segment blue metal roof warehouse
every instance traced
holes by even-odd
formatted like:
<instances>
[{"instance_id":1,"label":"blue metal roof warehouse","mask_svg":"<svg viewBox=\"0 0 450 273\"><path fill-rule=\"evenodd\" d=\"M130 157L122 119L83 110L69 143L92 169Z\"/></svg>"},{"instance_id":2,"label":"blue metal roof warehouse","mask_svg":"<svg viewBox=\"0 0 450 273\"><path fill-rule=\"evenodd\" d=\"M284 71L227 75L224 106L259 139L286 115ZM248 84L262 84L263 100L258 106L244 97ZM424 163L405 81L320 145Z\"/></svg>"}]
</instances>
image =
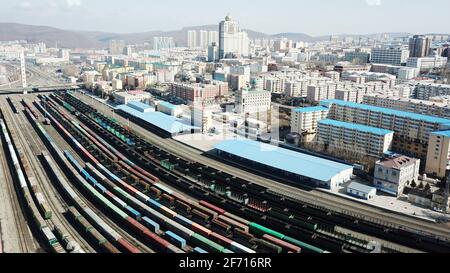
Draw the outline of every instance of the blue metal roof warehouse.
<instances>
[{"instance_id":1,"label":"blue metal roof warehouse","mask_svg":"<svg viewBox=\"0 0 450 273\"><path fill-rule=\"evenodd\" d=\"M116 108L132 117L134 117L149 124L158 129L163 131L168 135L173 135L183 133L190 133L192 129L196 130L200 129L198 127L194 127L183 123L180 119L165 114L160 112L145 112L152 107L141 103L134 103L130 105L133 106L125 105L120 105ZM140 111L135 109L136 108L140 109Z\"/></svg>"},{"instance_id":2,"label":"blue metal roof warehouse","mask_svg":"<svg viewBox=\"0 0 450 273\"><path fill-rule=\"evenodd\" d=\"M251 161L283 171L319 182L326 182L320 184L327 184L332 183L331 187L350 180L353 170L352 166L301 153L278 147L251 140L230 140L219 143L213 147L217 150L244 159Z\"/></svg>"}]
</instances>

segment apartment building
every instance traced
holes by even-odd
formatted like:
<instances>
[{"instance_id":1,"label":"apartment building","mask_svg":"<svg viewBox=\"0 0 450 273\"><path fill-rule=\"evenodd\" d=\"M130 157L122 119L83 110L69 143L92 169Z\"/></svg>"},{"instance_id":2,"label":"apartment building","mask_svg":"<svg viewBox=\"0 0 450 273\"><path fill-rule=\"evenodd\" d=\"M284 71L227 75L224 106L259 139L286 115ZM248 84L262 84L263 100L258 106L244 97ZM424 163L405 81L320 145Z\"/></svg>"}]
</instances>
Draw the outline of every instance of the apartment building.
<instances>
[{"instance_id":1,"label":"apartment building","mask_svg":"<svg viewBox=\"0 0 450 273\"><path fill-rule=\"evenodd\" d=\"M416 99L425 100L429 100L431 97L442 96L450 95L450 84L443 84L425 83L420 83L415 87L414 94L414 95Z\"/></svg>"},{"instance_id":2,"label":"apartment building","mask_svg":"<svg viewBox=\"0 0 450 273\"><path fill-rule=\"evenodd\" d=\"M420 58L412 57L414 58L409 58L407 62L407 67L416 68L420 70L420 71L424 71L436 68L442 68L446 66L448 61L448 58L444 57L437 56L433 57L424 57Z\"/></svg>"},{"instance_id":3,"label":"apartment building","mask_svg":"<svg viewBox=\"0 0 450 273\"><path fill-rule=\"evenodd\" d=\"M390 48L374 48L372 49L371 60L372 63L381 64L386 64L395 65L399 66L406 63L408 58L409 58L410 52L408 49L398 48L392 47Z\"/></svg>"},{"instance_id":4,"label":"apartment building","mask_svg":"<svg viewBox=\"0 0 450 273\"><path fill-rule=\"evenodd\" d=\"M426 173L427 173L440 178L444 178L446 176L446 172L450 167L450 131L445 131L433 132L430 137L430 141L429 141L427 158L426 165Z\"/></svg>"},{"instance_id":5,"label":"apartment building","mask_svg":"<svg viewBox=\"0 0 450 273\"><path fill-rule=\"evenodd\" d=\"M286 82L285 91L284 89L284 94L289 97L303 97L303 95L306 95L306 92L302 92L302 82L294 81L288 81L290 82Z\"/></svg>"},{"instance_id":6,"label":"apartment building","mask_svg":"<svg viewBox=\"0 0 450 273\"><path fill-rule=\"evenodd\" d=\"M286 78L274 77L270 78L266 78L264 81L264 89L273 93L283 93L285 92L285 88Z\"/></svg>"},{"instance_id":7,"label":"apartment building","mask_svg":"<svg viewBox=\"0 0 450 273\"><path fill-rule=\"evenodd\" d=\"M227 95L229 90L228 83L224 82L214 82L211 84L195 84L173 83L171 85L171 95L183 99L189 102L193 102L213 99Z\"/></svg>"},{"instance_id":8,"label":"apartment building","mask_svg":"<svg viewBox=\"0 0 450 273\"><path fill-rule=\"evenodd\" d=\"M330 108L329 118L331 119L390 130L395 131L395 136L393 144L393 150L425 161L427 156L429 139L432 133L437 131L450 129L450 120L441 118L385 108L362 104L360 104L338 100L321 101L322 105Z\"/></svg>"},{"instance_id":9,"label":"apartment building","mask_svg":"<svg viewBox=\"0 0 450 273\"><path fill-rule=\"evenodd\" d=\"M337 89L335 93L335 97L336 99L346 101L360 103L363 101L364 95L364 91L360 89L354 88L350 88L346 89Z\"/></svg>"},{"instance_id":10,"label":"apartment building","mask_svg":"<svg viewBox=\"0 0 450 273\"><path fill-rule=\"evenodd\" d=\"M351 71L344 71L346 72L342 72L341 78L343 81L357 79L363 78L364 80L361 81L361 83L371 82L376 81L380 81L388 84L388 88L389 87L395 86L396 76L390 74L384 73L367 72Z\"/></svg>"},{"instance_id":11,"label":"apartment building","mask_svg":"<svg viewBox=\"0 0 450 273\"><path fill-rule=\"evenodd\" d=\"M310 101L319 101L323 100L334 99L335 98L336 84L332 82L328 83L324 83L315 85L309 85L307 91L307 99Z\"/></svg>"},{"instance_id":12,"label":"apartment building","mask_svg":"<svg viewBox=\"0 0 450 273\"><path fill-rule=\"evenodd\" d=\"M236 109L237 113L251 113L266 112L271 109L271 92L263 90L240 90L236 92L235 101Z\"/></svg>"},{"instance_id":13,"label":"apartment building","mask_svg":"<svg viewBox=\"0 0 450 273\"><path fill-rule=\"evenodd\" d=\"M317 129L318 123L320 120L327 119L329 113L329 109L327 107L320 106L316 107L311 107L292 109L291 118L291 132L300 134L304 136L303 142L310 142L314 139Z\"/></svg>"},{"instance_id":14,"label":"apartment building","mask_svg":"<svg viewBox=\"0 0 450 273\"><path fill-rule=\"evenodd\" d=\"M450 106L448 103L442 102L427 101L414 99L408 99L388 96L382 95L365 95L363 102L365 104L381 107L388 108L410 112L421 114L428 115L436 116L450 119Z\"/></svg>"},{"instance_id":15,"label":"apartment building","mask_svg":"<svg viewBox=\"0 0 450 273\"><path fill-rule=\"evenodd\" d=\"M351 123L327 119L325 119L318 122L317 139L316 138L317 143L325 145L328 147L336 148L358 153L362 155L376 157L381 157L391 149L394 136L394 131Z\"/></svg>"}]
</instances>

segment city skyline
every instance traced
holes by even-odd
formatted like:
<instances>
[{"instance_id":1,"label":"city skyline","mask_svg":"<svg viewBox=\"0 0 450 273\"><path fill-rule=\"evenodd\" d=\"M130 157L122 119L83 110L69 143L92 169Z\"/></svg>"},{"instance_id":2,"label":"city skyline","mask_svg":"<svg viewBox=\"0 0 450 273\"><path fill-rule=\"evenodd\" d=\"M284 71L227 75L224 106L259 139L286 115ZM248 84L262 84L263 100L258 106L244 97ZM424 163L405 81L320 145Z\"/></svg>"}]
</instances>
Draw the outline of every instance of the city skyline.
<instances>
[{"instance_id":1,"label":"city skyline","mask_svg":"<svg viewBox=\"0 0 450 273\"><path fill-rule=\"evenodd\" d=\"M447 33L445 11L450 9L450 2L443 0L432 0L425 3L418 1L390 0L359 0L337 1L324 0L318 1L287 1L283 7L279 7L279 13L274 14L273 3L265 0L258 1L256 7L253 1L240 2L233 0L228 1L228 6L223 9L214 9L204 0L196 0L195 5L176 0L168 0L172 4L148 3L139 3L139 9L134 8L136 0L130 0L126 6L115 0L107 2L108 6L103 0L67 0L63 1L49 0L40 1L28 0L12 3L4 0L0 0L1 8L0 13L0 22L8 22L35 25L42 25L69 30L96 31L118 33L133 33L151 31L165 31L176 30L188 27L217 24L229 13L243 28L270 34L289 32L302 33L314 36L352 34L367 34L389 32L432 33ZM407 20L413 15L431 6L441 8L433 10L433 20L426 20L427 15L420 16L425 20ZM133 14L136 16L124 16L124 20L117 20L117 18L123 15ZM258 13L248 12L258 7ZM277 20L267 20L267 18L277 18ZM324 9L324 5L329 8Z\"/></svg>"}]
</instances>

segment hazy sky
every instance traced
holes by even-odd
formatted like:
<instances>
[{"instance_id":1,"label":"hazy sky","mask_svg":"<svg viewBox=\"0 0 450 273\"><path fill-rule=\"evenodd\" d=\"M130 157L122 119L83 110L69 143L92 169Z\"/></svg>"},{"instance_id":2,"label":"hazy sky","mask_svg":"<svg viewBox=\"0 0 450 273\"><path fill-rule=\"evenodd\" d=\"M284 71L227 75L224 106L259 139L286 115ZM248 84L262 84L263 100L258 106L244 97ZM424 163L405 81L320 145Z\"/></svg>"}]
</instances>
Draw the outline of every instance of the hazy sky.
<instances>
[{"instance_id":1,"label":"hazy sky","mask_svg":"<svg viewBox=\"0 0 450 273\"><path fill-rule=\"evenodd\" d=\"M0 0L0 22L13 22L37 25L46 25L65 29L82 30L91 30L126 33L156 30L176 30L186 26L217 24L229 12L231 16L240 22L241 27L268 33L291 32L302 32L312 35L340 34L344 33L363 34L381 32L409 32L413 33L450 32L450 0L444 0L14 0Z\"/></svg>"}]
</instances>

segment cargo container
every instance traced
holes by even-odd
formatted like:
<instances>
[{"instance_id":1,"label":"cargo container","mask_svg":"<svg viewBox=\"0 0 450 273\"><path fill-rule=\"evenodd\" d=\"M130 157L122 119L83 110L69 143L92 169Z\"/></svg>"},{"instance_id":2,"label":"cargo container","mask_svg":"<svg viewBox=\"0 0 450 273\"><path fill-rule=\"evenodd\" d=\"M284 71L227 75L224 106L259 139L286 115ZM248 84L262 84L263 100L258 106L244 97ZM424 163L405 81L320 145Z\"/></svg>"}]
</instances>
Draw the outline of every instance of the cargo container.
<instances>
[{"instance_id":1,"label":"cargo container","mask_svg":"<svg viewBox=\"0 0 450 273\"><path fill-rule=\"evenodd\" d=\"M186 240L183 238L179 236L171 231L166 231L165 234L166 235L165 237L175 245L181 248L185 248L186 246Z\"/></svg>"},{"instance_id":2,"label":"cargo container","mask_svg":"<svg viewBox=\"0 0 450 273\"><path fill-rule=\"evenodd\" d=\"M301 253L301 249L300 247L284 241L267 234L266 234L262 236L264 237L262 238L283 248L285 252Z\"/></svg>"},{"instance_id":3,"label":"cargo container","mask_svg":"<svg viewBox=\"0 0 450 273\"><path fill-rule=\"evenodd\" d=\"M42 193L38 192L39 193L35 193L36 199L40 210L44 219L47 220L51 219L52 217L52 211L49 206Z\"/></svg>"},{"instance_id":4,"label":"cargo container","mask_svg":"<svg viewBox=\"0 0 450 273\"><path fill-rule=\"evenodd\" d=\"M145 225L151 230L155 233L158 233L160 230L160 225L152 220L146 216L145 215L142 219Z\"/></svg>"},{"instance_id":5,"label":"cargo container","mask_svg":"<svg viewBox=\"0 0 450 273\"><path fill-rule=\"evenodd\" d=\"M197 245L201 247L216 253L222 253L222 251L226 248L198 234L194 233L191 237L190 239L194 245Z\"/></svg>"},{"instance_id":6,"label":"cargo container","mask_svg":"<svg viewBox=\"0 0 450 273\"><path fill-rule=\"evenodd\" d=\"M199 247L195 247L193 250L194 253L198 253L203 254L209 253L208 252Z\"/></svg>"}]
</instances>

